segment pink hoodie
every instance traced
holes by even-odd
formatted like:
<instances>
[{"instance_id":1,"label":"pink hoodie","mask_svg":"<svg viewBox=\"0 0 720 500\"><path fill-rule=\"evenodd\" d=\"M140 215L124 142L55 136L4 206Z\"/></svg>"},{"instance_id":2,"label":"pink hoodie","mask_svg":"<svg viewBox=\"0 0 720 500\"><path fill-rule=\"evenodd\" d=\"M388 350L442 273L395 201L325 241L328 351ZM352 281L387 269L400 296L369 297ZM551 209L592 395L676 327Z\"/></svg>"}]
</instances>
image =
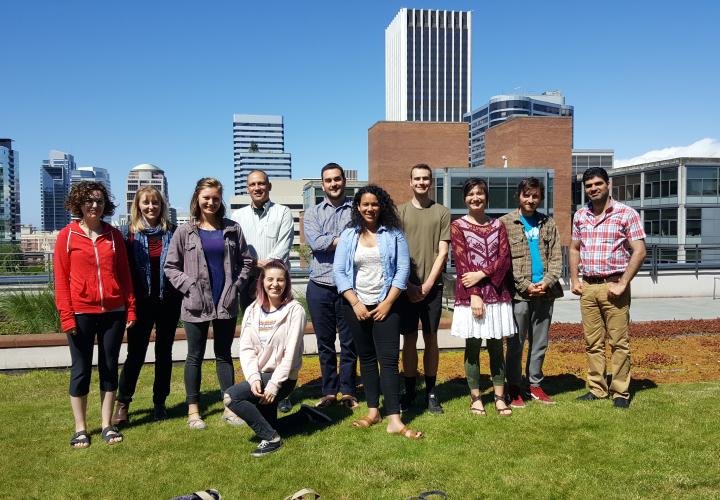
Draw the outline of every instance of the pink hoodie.
<instances>
[{"instance_id":1,"label":"pink hoodie","mask_svg":"<svg viewBox=\"0 0 720 500\"><path fill-rule=\"evenodd\" d=\"M277 321L267 345L263 348L257 334L256 325L256 316L260 310L260 304L256 301L251 304L245 312L241 331L239 356L242 369L246 380L250 384L261 379L260 373L273 373L265 389L269 393L277 395L280 384L289 379L297 379L302 362L303 346L303 337L306 324L306 317L304 309L298 301L292 300L279 311L280 316Z\"/></svg>"}]
</instances>

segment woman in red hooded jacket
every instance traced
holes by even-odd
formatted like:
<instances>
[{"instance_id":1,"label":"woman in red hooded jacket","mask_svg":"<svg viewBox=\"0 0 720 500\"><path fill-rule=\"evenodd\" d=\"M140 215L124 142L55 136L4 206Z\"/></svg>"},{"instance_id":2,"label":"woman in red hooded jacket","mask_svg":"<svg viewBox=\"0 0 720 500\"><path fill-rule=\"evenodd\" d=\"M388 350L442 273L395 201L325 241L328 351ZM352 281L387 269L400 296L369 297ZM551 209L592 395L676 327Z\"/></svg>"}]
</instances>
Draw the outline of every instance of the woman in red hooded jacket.
<instances>
[{"instance_id":1,"label":"woman in red hooded jacket","mask_svg":"<svg viewBox=\"0 0 720 500\"><path fill-rule=\"evenodd\" d=\"M118 383L118 357L125 329L131 327L135 321L135 302L125 246L120 232L101 219L113 214L115 208L104 185L96 182L83 181L73 186L64 207L80 220L72 222L59 232L54 253L56 304L60 317L62 329L67 335L71 356L70 398L75 422L75 432L69 444L77 449L90 446L90 436L86 429L87 396L89 389L92 367L93 347L97 336L101 399L102 437L107 444L122 442L123 436L110 422Z\"/></svg>"}]
</instances>

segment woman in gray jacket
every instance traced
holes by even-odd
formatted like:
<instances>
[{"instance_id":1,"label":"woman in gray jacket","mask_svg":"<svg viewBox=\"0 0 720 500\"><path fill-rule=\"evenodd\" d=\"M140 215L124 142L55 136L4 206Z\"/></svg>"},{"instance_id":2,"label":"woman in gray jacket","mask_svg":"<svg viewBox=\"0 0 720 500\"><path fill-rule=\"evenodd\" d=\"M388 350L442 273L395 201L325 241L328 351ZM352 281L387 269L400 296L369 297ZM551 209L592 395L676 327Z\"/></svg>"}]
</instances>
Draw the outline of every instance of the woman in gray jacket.
<instances>
[{"instance_id":1,"label":"woman in gray jacket","mask_svg":"<svg viewBox=\"0 0 720 500\"><path fill-rule=\"evenodd\" d=\"M190 203L191 221L179 227L173 235L166 260L165 272L172 285L183 294L181 310L188 346L184 377L188 407L188 424L191 429L205 429L206 425L200 413L199 400L202 363L211 321L213 325L213 341L216 360L216 370L222 394L234 383L234 370L231 353L231 345L234 337L238 311L238 292L246 285L248 272L253 263L240 227L234 221L224 218L225 208L222 198L222 184L214 178L203 178L198 181ZM243 421L227 409L221 418L230 425L242 425Z\"/></svg>"}]
</instances>

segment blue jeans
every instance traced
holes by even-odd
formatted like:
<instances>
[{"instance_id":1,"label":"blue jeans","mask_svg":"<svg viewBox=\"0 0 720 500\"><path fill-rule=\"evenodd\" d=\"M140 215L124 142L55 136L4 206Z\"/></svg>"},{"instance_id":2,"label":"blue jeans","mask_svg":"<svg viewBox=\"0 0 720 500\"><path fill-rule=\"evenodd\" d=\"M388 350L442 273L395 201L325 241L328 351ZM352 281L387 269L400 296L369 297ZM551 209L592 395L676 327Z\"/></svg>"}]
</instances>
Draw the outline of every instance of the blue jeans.
<instances>
[{"instance_id":1,"label":"blue jeans","mask_svg":"<svg viewBox=\"0 0 720 500\"><path fill-rule=\"evenodd\" d=\"M306 295L308 306L316 336L322 377L322 395L335 396L339 391L344 395L356 395L356 376L357 354L348 324L344 317L342 305L343 300L334 287L318 284L310 280L307 287ZM337 359L335 345L335 341L338 334L340 339L340 367L338 375Z\"/></svg>"}]
</instances>

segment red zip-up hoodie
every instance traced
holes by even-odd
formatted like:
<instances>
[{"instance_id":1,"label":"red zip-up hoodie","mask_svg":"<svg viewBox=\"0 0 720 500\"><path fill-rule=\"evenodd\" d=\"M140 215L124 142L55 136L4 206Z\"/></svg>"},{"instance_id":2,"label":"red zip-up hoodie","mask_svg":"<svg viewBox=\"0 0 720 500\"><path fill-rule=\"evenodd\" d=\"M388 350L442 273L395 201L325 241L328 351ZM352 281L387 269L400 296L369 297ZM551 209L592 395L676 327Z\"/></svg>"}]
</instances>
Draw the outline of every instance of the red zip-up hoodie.
<instances>
[{"instance_id":1,"label":"red zip-up hoodie","mask_svg":"<svg viewBox=\"0 0 720 500\"><path fill-rule=\"evenodd\" d=\"M58 235L54 252L54 265L56 306L58 310L63 331L67 331L76 327L75 313L90 313L97 314L126 308L128 320L135 320L135 301L126 250L121 233L109 224L103 223L102 233L93 241L85 233L77 222L70 222Z\"/></svg>"}]
</instances>

